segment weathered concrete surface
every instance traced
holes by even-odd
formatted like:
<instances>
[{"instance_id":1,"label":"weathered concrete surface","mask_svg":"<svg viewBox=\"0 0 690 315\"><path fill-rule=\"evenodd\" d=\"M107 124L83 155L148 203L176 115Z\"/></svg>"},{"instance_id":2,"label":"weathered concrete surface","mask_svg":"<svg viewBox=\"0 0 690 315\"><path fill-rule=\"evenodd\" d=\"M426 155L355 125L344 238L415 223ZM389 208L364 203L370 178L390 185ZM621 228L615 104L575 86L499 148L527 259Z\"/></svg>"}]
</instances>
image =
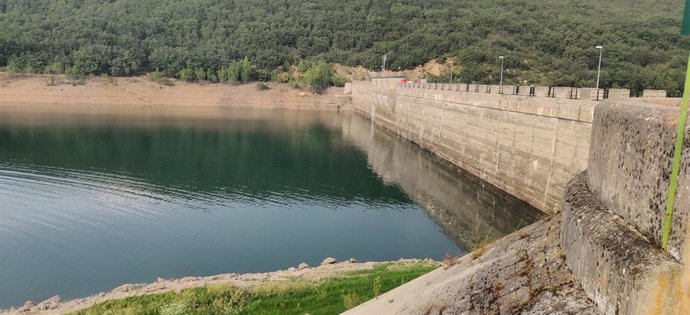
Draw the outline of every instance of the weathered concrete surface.
<instances>
[{"instance_id":1,"label":"weathered concrete surface","mask_svg":"<svg viewBox=\"0 0 690 315\"><path fill-rule=\"evenodd\" d=\"M560 215L538 222L459 259L449 269L440 268L353 309L343 314L521 314L598 314L596 307L587 297L575 279L565 266L558 240L560 225Z\"/></svg>"},{"instance_id":2,"label":"weathered concrete surface","mask_svg":"<svg viewBox=\"0 0 690 315\"><path fill-rule=\"evenodd\" d=\"M591 101L467 92L458 91L402 87L386 82L353 82L353 103L355 111L371 119L377 124L402 136L474 175L548 213L559 212L566 182L587 167L592 116L596 102Z\"/></svg>"},{"instance_id":3,"label":"weathered concrete surface","mask_svg":"<svg viewBox=\"0 0 690 315\"><path fill-rule=\"evenodd\" d=\"M587 181L591 190L610 212L620 217L634 228L652 243L659 245L667 197L679 112L679 107L657 105L629 99L603 102L596 110L593 129ZM678 260L683 260L683 247L687 239L688 219L690 212L690 129L686 129L678 188L674 210L674 217L669 249L669 253Z\"/></svg>"},{"instance_id":4,"label":"weathered concrete surface","mask_svg":"<svg viewBox=\"0 0 690 315\"><path fill-rule=\"evenodd\" d=\"M679 297L682 293L682 265L627 225L624 220L613 215L605 209L587 187L587 174L583 173L574 178L567 186L563 214L561 241L565 256L565 261L588 295L597 305L600 311L607 314L682 314L690 308L684 299Z\"/></svg>"}]
</instances>

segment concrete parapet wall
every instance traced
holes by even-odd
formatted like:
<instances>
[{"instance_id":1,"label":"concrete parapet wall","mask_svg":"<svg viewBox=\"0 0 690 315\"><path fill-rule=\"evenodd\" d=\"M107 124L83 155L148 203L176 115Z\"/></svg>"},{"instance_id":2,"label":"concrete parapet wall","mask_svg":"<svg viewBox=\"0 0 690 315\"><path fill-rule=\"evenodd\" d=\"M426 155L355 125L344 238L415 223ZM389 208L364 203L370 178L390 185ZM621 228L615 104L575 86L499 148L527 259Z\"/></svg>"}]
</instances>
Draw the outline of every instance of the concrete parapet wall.
<instances>
[{"instance_id":1,"label":"concrete parapet wall","mask_svg":"<svg viewBox=\"0 0 690 315\"><path fill-rule=\"evenodd\" d=\"M617 88L607 90L592 88L557 87L539 86L530 86L502 85L473 84L461 83L457 84L439 83L423 83L415 82L403 83L399 81L402 79L386 79L385 84L393 86L397 84L398 87L405 88L415 88L441 90L448 90L475 93L483 93L545 97L565 99L590 100L594 101L598 100L611 99L630 98L630 90ZM643 98L662 99L666 98L667 94L665 90L643 90ZM372 79L372 81L378 81L376 84L380 85L383 79ZM530 90L534 88L534 95L530 95Z\"/></svg>"},{"instance_id":2,"label":"concrete parapet wall","mask_svg":"<svg viewBox=\"0 0 690 315\"><path fill-rule=\"evenodd\" d=\"M609 89L608 99L629 98L630 96L630 90L628 89Z\"/></svg>"},{"instance_id":3,"label":"concrete parapet wall","mask_svg":"<svg viewBox=\"0 0 690 315\"><path fill-rule=\"evenodd\" d=\"M588 180L589 186L595 194L610 211L624 219L626 223L631 225L652 243L660 245L661 231L665 210L679 111L678 107L650 104L637 99L604 101L596 110L592 135L592 150L590 150ZM669 251L676 259L682 260L682 249L686 240L690 207L690 135L687 128L677 192Z\"/></svg>"},{"instance_id":4,"label":"concrete parapet wall","mask_svg":"<svg viewBox=\"0 0 690 315\"><path fill-rule=\"evenodd\" d=\"M535 97L549 97L549 91L550 91L549 87L541 86L536 86L535 89Z\"/></svg>"},{"instance_id":5,"label":"concrete parapet wall","mask_svg":"<svg viewBox=\"0 0 690 315\"><path fill-rule=\"evenodd\" d=\"M575 89L568 87L556 87L552 88L554 90L553 97L563 99L577 99L577 97L573 95L573 90Z\"/></svg>"},{"instance_id":6,"label":"concrete parapet wall","mask_svg":"<svg viewBox=\"0 0 690 315\"><path fill-rule=\"evenodd\" d=\"M402 87L384 89L366 82L353 82L353 102L355 111L371 119L377 124L414 142L480 178L548 213L559 212L566 182L587 167L592 116L596 102L514 95L406 88ZM480 90L488 86L479 86Z\"/></svg>"},{"instance_id":7,"label":"concrete parapet wall","mask_svg":"<svg viewBox=\"0 0 690 315\"><path fill-rule=\"evenodd\" d=\"M686 127L669 247L665 252L660 245L675 141L680 110L677 106L650 103L658 99L615 99L603 102L596 107L593 121L591 145L587 171L574 179L566 188L561 237L566 262L586 293L605 314L686 314L690 307L690 269L687 264L690 254L687 229L690 212L690 130Z\"/></svg>"},{"instance_id":8,"label":"concrete parapet wall","mask_svg":"<svg viewBox=\"0 0 690 315\"><path fill-rule=\"evenodd\" d=\"M580 88L578 92L578 99L589 100L602 100L604 97L604 90L602 89L590 88Z\"/></svg>"},{"instance_id":9,"label":"concrete parapet wall","mask_svg":"<svg viewBox=\"0 0 690 315\"><path fill-rule=\"evenodd\" d=\"M646 89L648 90L643 90L642 98L663 98L667 96L667 94L665 90L650 90Z\"/></svg>"},{"instance_id":10,"label":"concrete parapet wall","mask_svg":"<svg viewBox=\"0 0 690 315\"><path fill-rule=\"evenodd\" d=\"M588 296L604 314L683 314L690 307L683 286L683 267L670 256L657 248L619 218L607 211L587 186L587 172L576 176L568 185L566 189L561 228L561 243L565 256L565 262Z\"/></svg>"}]
</instances>

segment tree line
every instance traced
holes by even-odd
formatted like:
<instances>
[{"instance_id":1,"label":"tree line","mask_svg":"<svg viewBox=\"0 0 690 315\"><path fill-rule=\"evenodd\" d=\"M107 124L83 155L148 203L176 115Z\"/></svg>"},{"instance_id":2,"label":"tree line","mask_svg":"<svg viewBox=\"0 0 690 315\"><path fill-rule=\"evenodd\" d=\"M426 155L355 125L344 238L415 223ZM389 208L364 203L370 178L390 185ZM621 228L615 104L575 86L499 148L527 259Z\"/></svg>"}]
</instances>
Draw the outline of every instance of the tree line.
<instances>
[{"instance_id":1,"label":"tree line","mask_svg":"<svg viewBox=\"0 0 690 315\"><path fill-rule=\"evenodd\" d=\"M318 0L0 0L0 67L21 72L127 75L135 75L157 71L165 76L188 80L235 81L276 79L305 61L315 64L319 61L379 69L382 54L387 54L389 69L409 69L435 59L454 58L456 82L497 83L499 72L498 55L505 55L504 83L562 86L594 86L598 61L597 45L604 45L601 86L629 88L634 91L650 88L678 91L682 89L686 53L690 46L690 41L678 34L682 11L681 0L584 0L580 1L552 0L531 1L527 0L354 0L348 1ZM449 78L450 66L439 78ZM249 61L249 69L239 69Z\"/></svg>"}]
</instances>

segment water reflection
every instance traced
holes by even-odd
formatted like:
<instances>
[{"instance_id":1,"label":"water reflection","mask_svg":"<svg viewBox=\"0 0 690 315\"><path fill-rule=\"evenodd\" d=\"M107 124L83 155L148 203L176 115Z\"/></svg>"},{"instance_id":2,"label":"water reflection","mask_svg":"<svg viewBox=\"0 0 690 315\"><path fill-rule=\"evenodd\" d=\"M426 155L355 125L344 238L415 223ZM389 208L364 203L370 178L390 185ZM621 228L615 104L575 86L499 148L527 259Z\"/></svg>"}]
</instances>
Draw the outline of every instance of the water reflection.
<instances>
[{"instance_id":1,"label":"water reflection","mask_svg":"<svg viewBox=\"0 0 690 315\"><path fill-rule=\"evenodd\" d=\"M351 140L367 154L369 166L387 182L398 185L415 201L426 209L432 219L440 224L446 234L453 239L460 248L466 252L480 243L494 240L536 221L542 214L539 210L470 174L455 167L415 145L379 128L372 127L369 121L358 116L348 118L343 130L346 139Z\"/></svg>"},{"instance_id":2,"label":"water reflection","mask_svg":"<svg viewBox=\"0 0 690 315\"><path fill-rule=\"evenodd\" d=\"M48 106L0 108L0 297L0 308L58 295L68 299L110 289L123 283L154 281L156 277L175 277L233 272L256 272L286 268L304 261L314 265L326 256L367 260L389 260L404 257L424 257L441 258L446 251L463 252L481 240L499 237L536 219L537 211L472 177L459 172L412 145L370 127L368 121L348 113L324 113L300 111L264 111L195 107L74 107L66 114L64 108Z\"/></svg>"}]
</instances>

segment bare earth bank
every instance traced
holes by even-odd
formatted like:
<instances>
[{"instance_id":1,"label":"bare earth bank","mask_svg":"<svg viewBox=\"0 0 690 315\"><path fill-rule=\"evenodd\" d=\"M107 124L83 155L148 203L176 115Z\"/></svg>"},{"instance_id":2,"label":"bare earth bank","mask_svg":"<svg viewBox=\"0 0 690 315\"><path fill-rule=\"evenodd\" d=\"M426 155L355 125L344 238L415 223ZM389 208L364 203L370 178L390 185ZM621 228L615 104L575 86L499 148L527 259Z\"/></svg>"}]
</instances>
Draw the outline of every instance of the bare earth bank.
<instances>
[{"instance_id":1,"label":"bare earth bank","mask_svg":"<svg viewBox=\"0 0 690 315\"><path fill-rule=\"evenodd\" d=\"M306 90L293 89L286 84L270 84L270 89L259 91L255 84L232 85L216 83L190 83L174 80L172 87L153 82L144 77L118 78L105 78L97 77L86 79L83 85L73 85L70 80L63 76L39 75L11 75L0 72L0 106L15 106L19 104L64 105L157 105L204 106L302 109L317 110L334 110L349 109L351 105L350 95L346 95L343 88L329 88L320 96Z\"/></svg>"}]
</instances>

